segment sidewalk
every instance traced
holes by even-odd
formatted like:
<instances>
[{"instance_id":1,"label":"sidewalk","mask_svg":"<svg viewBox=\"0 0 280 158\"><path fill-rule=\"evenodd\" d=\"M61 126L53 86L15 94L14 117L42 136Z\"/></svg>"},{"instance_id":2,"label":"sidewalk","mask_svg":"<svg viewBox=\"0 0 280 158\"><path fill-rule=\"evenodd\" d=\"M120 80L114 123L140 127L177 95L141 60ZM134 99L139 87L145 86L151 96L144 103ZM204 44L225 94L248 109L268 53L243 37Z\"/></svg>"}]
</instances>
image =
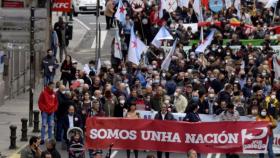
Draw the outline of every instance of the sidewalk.
<instances>
[{"instance_id":1,"label":"sidewalk","mask_svg":"<svg viewBox=\"0 0 280 158\"><path fill-rule=\"evenodd\" d=\"M27 90L27 92L18 96L14 99L10 100L6 100L4 105L0 106L0 127L1 131L0 140L0 150L1 154L0 157L2 156L6 156L12 158L19 158L19 154L21 150L22 149L29 143L27 142L22 142L20 141L21 137L21 118L27 118L28 120L29 108L29 93ZM80 24L74 21L73 24L75 31L73 29L73 38L70 43L69 46L68 50L70 51L74 51L76 47L78 47L79 44L84 35L86 34L87 30L83 28ZM11 125L16 125L17 127L17 139L16 143L17 145L17 149L15 150L9 150L10 140L10 131L9 126ZM36 88L34 94L34 110L38 110L38 104L37 106L38 98L40 93L43 88L42 84L36 86ZM33 127L28 127L28 139L33 135L40 135L40 133L32 133L33 129ZM59 80L60 76L60 72L58 69L54 80L55 82ZM53 15L53 24L57 21L58 17L56 13L54 14ZM80 63L77 67L81 67ZM40 124L39 128L41 126L41 122L40 121Z\"/></svg>"}]
</instances>

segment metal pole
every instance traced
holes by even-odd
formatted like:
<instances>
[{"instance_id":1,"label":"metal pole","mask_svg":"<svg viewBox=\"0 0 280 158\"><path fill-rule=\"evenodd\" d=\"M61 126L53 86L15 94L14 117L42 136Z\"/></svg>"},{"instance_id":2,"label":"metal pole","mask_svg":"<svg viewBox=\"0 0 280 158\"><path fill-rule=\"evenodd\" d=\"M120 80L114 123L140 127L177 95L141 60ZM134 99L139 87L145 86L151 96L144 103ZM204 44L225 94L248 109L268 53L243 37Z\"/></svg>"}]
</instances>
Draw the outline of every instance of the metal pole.
<instances>
[{"instance_id":1,"label":"metal pole","mask_svg":"<svg viewBox=\"0 0 280 158\"><path fill-rule=\"evenodd\" d=\"M99 16L99 10L100 4L100 0L97 0L96 16L96 41L95 56L95 60L97 64L98 58L98 41L99 37L98 30ZM97 69L97 65L96 63L96 67Z\"/></svg>"},{"instance_id":2,"label":"metal pole","mask_svg":"<svg viewBox=\"0 0 280 158\"><path fill-rule=\"evenodd\" d=\"M35 56L34 43L35 45L34 36L34 31L35 19L34 15L35 9L34 7L31 7L30 28L30 80L29 97L29 126L32 127L33 123L33 101L35 85Z\"/></svg>"},{"instance_id":3,"label":"metal pole","mask_svg":"<svg viewBox=\"0 0 280 158\"><path fill-rule=\"evenodd\" d=\"M98 44L98 59L100 58L101 50L101 26L99 22L99 31ZM99 61L100 60L98 60L98 61Z\"/></svg>"}]
</instances>

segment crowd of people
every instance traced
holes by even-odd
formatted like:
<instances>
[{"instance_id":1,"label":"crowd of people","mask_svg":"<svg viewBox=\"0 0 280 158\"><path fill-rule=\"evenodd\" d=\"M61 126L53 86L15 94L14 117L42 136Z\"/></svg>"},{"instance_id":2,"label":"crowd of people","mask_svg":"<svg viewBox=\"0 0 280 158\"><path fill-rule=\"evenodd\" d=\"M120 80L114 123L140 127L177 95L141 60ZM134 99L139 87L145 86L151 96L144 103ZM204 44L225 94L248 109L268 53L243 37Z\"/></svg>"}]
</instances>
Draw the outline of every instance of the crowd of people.
<instances>
[{"instance_id":1,"label":"crowd of people","mask_svg":"<svg viewBox=\"0 0 280 158\"><path fill-rule=\"evenodd\" d=\"M53 48L47 51L47 55L42 62L42 69L44 73L44 82L45 88L41 94L38 103L42 116L42 123L41 138L34 138L30 140L30 149L24 152L35 155L39 144L44 144L46 126L48 130L48 138L52 141L55 126L55 140L65 142L69 148L71 141L66 138L68 128L77 127L85 130L86 118L94 116L107 117L117 117L141 119L136 110L159 111L154 119L163 120L174 120L173 113L186 113L183 121L194 122L201 121L199 114L216 115L222 121L238 121L241 116L250 115L256 117L256 121L271 121L271 131L277 126L280 110L280 65L280 61L271 45L280 45L280 38L270 39L278 33L276 24L280 22L279 15L274 12L273 8L265 8L263 3L252 3L248 1L242 1L240 15L234 5L217 13L212 12L207 6L203 7L203 19L211 24L203 28L206 37L212 27L217 30L209 47L202 53L194 52L198 44L193 44L187 52L184 47L190 45L190 40L199 39L201 31L194 33L191 27L184 28L183 23L195 23L199 21L193 9L191 0L188 7L179 7L174 11L170 13L164 9L162 18L158 17L160 10L157 1L143 1L145 6L141 12L135 12L129 1L123 1L127 14L125 23L115 22L114 17L117 4L112 0L108 0L106 4L105 17L106 15L107 29L118 27L121 40L123 59L115 58L114 53L114 48L112 44L111 57L111 62L103 64L99 70L96 61L89 61L87 70L78 68L76 63L70 55L66 55L65 60L61 61L62 55L60 55L60 65L61 79L56 83L52 82L56 71L59 67L59 63L56 59L56 50ZM173 37L179 39L175 52L171 58L171 63L168 71L161 70L161 64L167 55L163 48L157 48L150 44L161 26L165 26ZM138 35L150 47L145 54L146 61L137 66L126 59L130 40L130 30L133 25ZM240 39L263 39L262 48L256 48L251 44L243 45ZM268 154L270 158L275 157L272 150L273 132L271 132L268 145ZM241 22L237 25L231 25L232 18ZM90 155L94 158L99 152L91 151ZM51 141L46 144L55 148L55 143ZM52 152L46 151L43 157L48 157ZM232 49L233 45L241 46L240 49ZM191 150L188 155L196 155L195 151ZM162 152L158 151L157 157L162 158ZM138 151L134 151L134 156L138 158ZM127 157L130 158L130 150L127 150ZM228 43L224 43L224 39L229 39ZM165 157L169 158L169 153L165 153ZM171 46L173 41L167 41ZM58 29L59 22L55 25ZM57 155L51 158L59 158ZM214 24L219 21L219 25Z\"/></svg>"}]
</instances>

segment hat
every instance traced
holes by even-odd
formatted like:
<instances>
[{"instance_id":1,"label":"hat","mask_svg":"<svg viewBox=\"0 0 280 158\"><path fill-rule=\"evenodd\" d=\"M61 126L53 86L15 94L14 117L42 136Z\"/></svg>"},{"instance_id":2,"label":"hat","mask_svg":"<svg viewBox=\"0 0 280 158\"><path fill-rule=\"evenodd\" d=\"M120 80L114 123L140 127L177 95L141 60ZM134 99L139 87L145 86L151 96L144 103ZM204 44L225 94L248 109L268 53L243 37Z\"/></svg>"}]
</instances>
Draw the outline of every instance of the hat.
<instances>
[{"instance_id":1,"label":"hat","mask_svg":"<svg viewBox=\"0 0 280 158\"><path fill-rule=\"evenodd\" d=\"M89 76L95 76L95 72L94 71L90 71L89 74Z\"/></svg>"}]
</instances>

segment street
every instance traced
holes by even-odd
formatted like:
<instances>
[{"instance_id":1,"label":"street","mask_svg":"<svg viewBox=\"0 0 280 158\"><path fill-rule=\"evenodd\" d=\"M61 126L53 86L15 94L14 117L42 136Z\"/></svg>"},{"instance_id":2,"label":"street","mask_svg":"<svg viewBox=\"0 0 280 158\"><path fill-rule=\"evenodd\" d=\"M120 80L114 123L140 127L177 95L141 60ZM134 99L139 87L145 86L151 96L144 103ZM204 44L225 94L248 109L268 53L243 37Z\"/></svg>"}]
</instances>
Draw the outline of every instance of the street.
<instances>
[{"instance_id":1,"label":"street","mask_svg":"<svg viewBox=\"0 0 280 158\"><path fill-rule=\"evenodd\" d=\"M76 43L77 41L81 41L73 51L71 49L70 54L74 59L75 59L81 63L84 64L88 63L89 60L93 60L95 57L96 39L97 41L95 34L96 36L96 16L91 14L82 14L75 18L74 19L75 23L83 27L86 32L86 33L82 39L78 39L74 38L75 39L70 42ZM104 16L100 16L99 20L101 27L101 59L102 61L106 60L110 60L111 48L111 42L115 34L116 28L108 30L105 29L106 25ZM74 25L74 31L72 32L75 32L75 27ZM76 32L77 34L80 32Z\"/></svg>"}]
</instances>

